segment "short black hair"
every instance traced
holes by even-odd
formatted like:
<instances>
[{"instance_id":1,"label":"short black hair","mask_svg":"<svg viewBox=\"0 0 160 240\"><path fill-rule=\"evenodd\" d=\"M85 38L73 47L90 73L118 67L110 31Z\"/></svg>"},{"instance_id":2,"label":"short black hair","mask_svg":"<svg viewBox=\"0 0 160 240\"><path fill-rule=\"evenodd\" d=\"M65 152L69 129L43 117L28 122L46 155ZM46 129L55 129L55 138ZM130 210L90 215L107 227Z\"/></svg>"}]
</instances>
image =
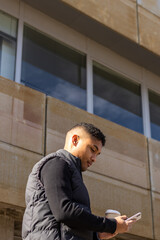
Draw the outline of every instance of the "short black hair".
<instances>
[{"instance_id":1,"label":"short black hair","mask_svg":"<svg viewBox=\"0 0 160 240\"><path fill-rule=\"evenodd\" d=\"M78 127L81 127L89 134L102 142L102 146L104 146L106 141L106 137L105 136L101 131L101 130L96 127L92 124L90 123L82 122L80 123L79 123L74 126L69 130L71 130Z\"/></svg>"}]
</instances>

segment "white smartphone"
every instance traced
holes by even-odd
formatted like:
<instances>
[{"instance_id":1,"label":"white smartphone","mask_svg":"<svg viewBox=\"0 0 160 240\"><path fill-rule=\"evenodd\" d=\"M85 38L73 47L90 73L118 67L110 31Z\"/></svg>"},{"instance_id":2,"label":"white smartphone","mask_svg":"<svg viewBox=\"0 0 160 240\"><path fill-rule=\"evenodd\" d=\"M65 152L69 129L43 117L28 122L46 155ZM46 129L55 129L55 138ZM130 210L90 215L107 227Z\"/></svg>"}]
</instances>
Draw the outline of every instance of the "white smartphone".
<instances>
[{"instance_id":1,"label":"white smartphone","mask_svg":"<svg viewBox=\"0 0 160 240\"><path fill-rule=\"evenodd\" d=\"M136 221L141 219L142 214L140 213L142 212L139 212L134 215L126 219L127 221L130 220L136 220Z\"/></svg>"}]
</instances>

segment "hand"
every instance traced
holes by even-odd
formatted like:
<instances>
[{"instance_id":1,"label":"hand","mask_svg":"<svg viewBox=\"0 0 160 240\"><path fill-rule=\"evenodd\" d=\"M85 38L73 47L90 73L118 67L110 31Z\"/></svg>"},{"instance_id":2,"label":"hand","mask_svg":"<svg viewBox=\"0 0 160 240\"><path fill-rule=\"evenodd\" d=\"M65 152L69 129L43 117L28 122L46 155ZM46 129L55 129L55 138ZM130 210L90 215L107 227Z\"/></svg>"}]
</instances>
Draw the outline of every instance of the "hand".
<instances>
[{"instance_id":1,"label":"hand","mask_svg":"<svg viewBox=\"0 0 160 240\"><path fill-rule=\"evenodd\" d=\"M127 218L126 215L122 215L124 216L120 216L115 218L117 222L117 227L115 233L117 233L115 234L122 233L126 232L130 230L133 224L134 222L135 224L135 220L132 220L126 221Z\"/></svg>"},{"instance_id":2,"label":"hand","mask_svg":"<svg viewBox=\"0 0 160 240\"><path fill-rule=\"evenodd\" d=\"M104 232L100 233L99 231L98 236L101 239L108 239L112 238L118 234L118 233L122 233L126 232L130 230L134 222L135 224L136 220L127 220L127 216L125 215L121 215L123 216L119 216L115 218L117 222L117 225L115 233L111 234L111 233Z\"/></svg>"},{"instance_id":3,"label":"hand","mask_svg":"<svg viewBox=\"0 0 160 240\"><path fill-rule=\"evenodd\" d=\"M98 234L98 238L103 239L108 239L112 238L118 234L116 233L112 233L114 234L103 232L101 233L100 231Z\"/></svg>"}]
</instances>

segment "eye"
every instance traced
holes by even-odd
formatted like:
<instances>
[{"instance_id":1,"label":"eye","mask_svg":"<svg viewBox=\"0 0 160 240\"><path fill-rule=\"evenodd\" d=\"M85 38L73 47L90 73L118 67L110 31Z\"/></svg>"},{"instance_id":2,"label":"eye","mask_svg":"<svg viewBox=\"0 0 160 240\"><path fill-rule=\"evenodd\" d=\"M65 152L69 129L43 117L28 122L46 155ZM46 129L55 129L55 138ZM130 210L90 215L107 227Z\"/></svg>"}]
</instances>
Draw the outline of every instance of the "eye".
<instances>
[{"instance_id":1,"label":"eye","mask_svg":"<svg viewBox=\"0 0 160 240\"><path fill-rule=\"evenodd\" d=\"M91 147L91 150L94 154L96 150L95 149Z\"/></svg>"}]
</instances>

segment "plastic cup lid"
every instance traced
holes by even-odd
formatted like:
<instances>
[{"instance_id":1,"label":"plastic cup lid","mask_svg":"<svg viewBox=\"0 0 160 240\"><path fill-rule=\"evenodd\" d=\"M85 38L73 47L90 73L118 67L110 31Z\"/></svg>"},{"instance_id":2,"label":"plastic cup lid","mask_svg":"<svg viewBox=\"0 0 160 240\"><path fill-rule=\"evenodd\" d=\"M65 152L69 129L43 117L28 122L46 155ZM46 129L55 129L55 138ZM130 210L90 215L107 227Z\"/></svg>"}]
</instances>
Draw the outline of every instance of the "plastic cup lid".
<instances>
[{"instance_id":1,"label":"plastic cup lid","mask_svg":"<svg viewBox=\"0 0 160 240\"><path fill-rule=\"evenodd\" d=\"M105 213L108 214L116 214L121 215L119 211L110 209L108 209L108 211L107 209Z\"/></svg>"}]
</instances>

